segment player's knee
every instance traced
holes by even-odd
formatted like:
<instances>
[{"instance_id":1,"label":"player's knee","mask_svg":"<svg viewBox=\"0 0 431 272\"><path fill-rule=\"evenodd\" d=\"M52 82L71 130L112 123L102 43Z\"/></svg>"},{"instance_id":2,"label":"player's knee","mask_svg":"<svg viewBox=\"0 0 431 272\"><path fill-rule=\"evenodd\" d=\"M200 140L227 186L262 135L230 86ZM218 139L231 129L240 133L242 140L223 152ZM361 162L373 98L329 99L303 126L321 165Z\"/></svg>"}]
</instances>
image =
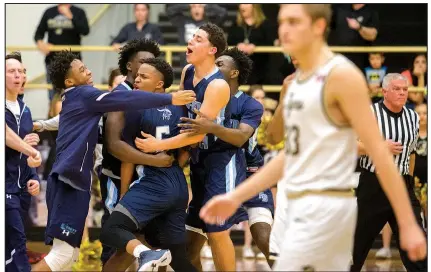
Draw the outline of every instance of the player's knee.
<instances>
[{"instance_id":1,"label":"player's knee","mask_svg":"<svg viewBox=\"0 0 431 272\"><path fill-rule=\"evenodd\" d=\"M66 242L56 239L54 239L52 248L48 255L44 259L48 266L50 267L51 271L61 271L70 268L77 260L79 256L79 248L75 248L70 245Z\"/></svg>"},{"instance_id":2,"label":"player's knee","mask_svg":"<svg viewBox=\"0 0 431 272\"><path fill-rule=\"evenodd\" d=\"M136 239L133 233L137 230L137 226L136 226L135 222L125 215L120 212L114 211L108 220L103 227L101 231L100 238L101 243L118 249L122 249L126 247L127 243L131 240Z\"/></svg>"}]
</instances>

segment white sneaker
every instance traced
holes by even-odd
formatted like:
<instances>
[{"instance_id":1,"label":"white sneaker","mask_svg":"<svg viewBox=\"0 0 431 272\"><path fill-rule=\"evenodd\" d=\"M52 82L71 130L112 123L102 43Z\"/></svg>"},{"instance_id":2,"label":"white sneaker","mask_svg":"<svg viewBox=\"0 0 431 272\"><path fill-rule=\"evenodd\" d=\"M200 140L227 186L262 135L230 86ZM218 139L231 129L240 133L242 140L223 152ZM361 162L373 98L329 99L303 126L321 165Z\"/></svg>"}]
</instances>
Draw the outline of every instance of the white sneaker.
<instances>
[{"instance_id":1,"label":"white sneaker","mask_svg":"<svg viewBox=\"0 0 431 272\"><path fill-rule=\"evenodd\" d=\"M255 258L255 255L251 247L245 247L247 246L243 247L243 258Z\"/></svg>"},{"instance_id":2,"label":"white sneaker","mask_svg":"<svg viewBox=\"0 0 431 272\"><path fill-rule=\"evenodd\" d=\"M257 259L262 259L260 260L264 259L265 260L266 259L265 255L261 252L259 252L256 256Z\"/></svg>"},{"instance_id":3,"label":"white sneaker","mask_svg":"<svg viewBox=\"0 0 431 272\"><path fill-rule=\"evenodd\" d=\"M201 251L201 257L204 258L212 259L213 258L212 253L210 246L206 245L204 245Z\"/></svg>"},{"instance_id":4,"label":"white sneaker","mask_svg":"<svg viewBox=\"0 0 431 272\"><path fill-rule=\"evenodd\" d=\"M381 249L377 251L375 257L379 259L390 259L392 256L390 248L383 248L385 247L381 248Z\"/></svg>"}]
</instances>

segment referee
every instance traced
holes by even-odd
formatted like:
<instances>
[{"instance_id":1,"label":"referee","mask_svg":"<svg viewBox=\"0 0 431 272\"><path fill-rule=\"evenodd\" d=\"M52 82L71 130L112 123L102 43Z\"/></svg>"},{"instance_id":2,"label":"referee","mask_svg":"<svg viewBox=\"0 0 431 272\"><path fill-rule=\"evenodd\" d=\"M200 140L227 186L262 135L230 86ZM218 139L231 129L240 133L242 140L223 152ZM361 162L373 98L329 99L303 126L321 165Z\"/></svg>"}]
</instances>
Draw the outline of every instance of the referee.
<instances>
[{"instance_id":1,"label":"referee","mask_svg":"<svg viewBox=\"0 0 431 272\"><path fill-rule=\"evenodd\" d=\"M383 78L383 100L372 105L382 136L386 139L400 173L404 178L415 216L420 226L423 226L420 204L414 193L414 181L412 177L414 171L415 153L419 127L419 118L417 113L405 107L408 95L408 80L403 76L396 73L390 73ZM360 271L363 265L375 239L384 226L388 222L396 238L402 262L408 271L427 271L427 260L415 262L410 261L405 251L399 248L399 230L393 210L385 194L378 181L375 171L375 167L372 161L365 153L364 147L359 140L358 145L360 160L361 173L357 190L358 216L354 240L353 263L350 271Z\"/></svg>"}]
</instances>

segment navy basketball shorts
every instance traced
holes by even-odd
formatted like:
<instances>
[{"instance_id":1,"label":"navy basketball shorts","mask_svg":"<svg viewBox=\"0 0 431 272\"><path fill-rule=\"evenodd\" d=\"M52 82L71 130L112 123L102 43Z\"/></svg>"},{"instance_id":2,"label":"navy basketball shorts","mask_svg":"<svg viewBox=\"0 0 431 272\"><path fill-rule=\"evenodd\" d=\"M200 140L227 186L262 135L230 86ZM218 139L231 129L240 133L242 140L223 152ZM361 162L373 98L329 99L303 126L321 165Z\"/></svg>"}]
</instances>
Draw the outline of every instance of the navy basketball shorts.
<instances>
[{"instance_id":1,"label":"navy basketball shorts","mask_svg":"<svg viewBox=\"0 0 431 272\"><path fill-rule=\"evenodd\" d=\"M274 202L272 193L270 189L266 189L265 191L261 192L257 195L245 202L244 202L243 206L247 208L263 208L267 209L271 211L272 216L274 216ZM247 179L252 176L255 172L251 172L247 171Z\"/></svg>"},{"instance_id":2,"label":"navy basketball shorts","mask_svg":"<svg viewBox=\"0 0 431 272\"><path fill-rule=\"evenodd\" d=\"M152 247L163 247L167 245L174 244L185 243L185 222L188 199L188 192L187 183L182 169L178 166L173 167L159 171L148 168L145 169L145 176L134 182L126 194L120 201L115 210L121 211L124 207L129 214L127 214L137 225L144 234L147 241Z\"/></svg>"},{"instance_id":3,"label":"navy basketball shorts","mask_svg":"<svg viewBox=\"0 0 431 272\"><path fill-rule=\"evenodd\" d=\"M224 224L216 225L207 224L200 218L199 214L201 209L209 200L215 196L229 192L234 190L238 177L241 173L237 173L236 160L236 151L230 152L216 152L209 154L204 158L200 158L197 164L190 163L190 176L192 193L193 197L190 203L186 221L187 229L193 231L200 233L204 233L221 232L229 229L234 225L249 219L243 206L231 217L224 222Z\"/></svg>"},{"instance_id":4,"label":"navy basketball shorts","mask_svg":"<svg viewBox=\"0 0 431 272\"><path fill-rule=\"evenodd\" d=\"M51 246L54 239L55 238L65 242L75 248L79 248L81 243L87 215L88 215L89 205L91 195L89 191L84 191L78 190L58 179L58 176L54 174L49 176L47 183L46 201L48 210L48 219L45 234L45 243Z\"/></svg>"},{"instance_id":5,"label":"navy basketball shorts","mask_svg":"<svg viewBox=\"0 0 431 272\"><path fill-rule=\"evenodd\" d=\"M21 215L20 194L6 194L6 200L5 204L6 208L5 221L6 224L5 229L5 236L6 239L5 244L5 249L6 271L31 271L31 267L27 256L26 247L26 239L23 221Z\"/></svg>"}]
</instances>

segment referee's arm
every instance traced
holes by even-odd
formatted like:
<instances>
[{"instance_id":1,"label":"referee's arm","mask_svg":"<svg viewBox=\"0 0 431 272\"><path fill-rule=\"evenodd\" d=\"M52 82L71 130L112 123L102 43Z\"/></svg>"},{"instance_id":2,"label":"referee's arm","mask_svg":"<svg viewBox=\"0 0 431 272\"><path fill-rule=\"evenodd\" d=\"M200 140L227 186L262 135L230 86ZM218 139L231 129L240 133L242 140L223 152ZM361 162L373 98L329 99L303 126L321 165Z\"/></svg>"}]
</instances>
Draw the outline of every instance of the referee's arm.
<instances>
[{"instance_id":1,"label":"referee's arm","mask_svg":"<svg viewBox=\"0 0 431 272\"><path fill-rule=\"evenodd\" d=\"M410 156L409 174L410 176L414 177L415 161L416 156L415 155L417 154L413 153Z\"/></svg>"}]
</instances>

